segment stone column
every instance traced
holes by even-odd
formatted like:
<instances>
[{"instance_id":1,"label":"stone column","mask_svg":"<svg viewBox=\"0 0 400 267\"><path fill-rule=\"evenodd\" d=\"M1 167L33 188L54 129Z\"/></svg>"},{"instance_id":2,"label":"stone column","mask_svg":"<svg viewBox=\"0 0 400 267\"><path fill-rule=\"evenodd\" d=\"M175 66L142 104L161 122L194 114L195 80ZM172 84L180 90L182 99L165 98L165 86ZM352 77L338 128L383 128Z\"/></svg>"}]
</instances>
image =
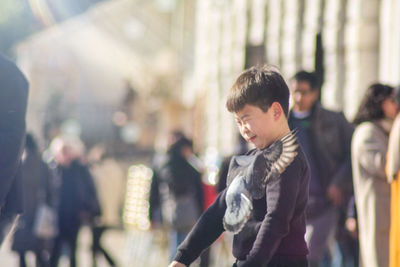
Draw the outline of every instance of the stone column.
<instances>
[{"instance_id":1,"label":"stone column","mask_svg":"<svg viewBox=\"0 0 400 267\"><path fill-rule=\"evenodd\" d=\"M249 23L248 39L247 42L251 45L255 46L262 45L264 41L265 29L265 21L266 10L265 8L266 4L264 0L252 0L248 2L251 4L250 9L250 15L248 19Z\"/></svg>"},{"instance_id":2,"label":"stone column","mask_svg":"<svg viewBox=\"0 0 400 267\"><path fill-rule=\"evenodd\" d=\"M380 30L381 31L380 42L380 57L379 78L382 82L397 86L400 82L400 12L400 1L396 0L382 0L381 5Z\"/></svg>"},{"instance_id":3,"label":"stone column","mask_svg":"<svg viewBox=\"0 0 400 267\"><path fill-rule=\"evenodd\" d=\"M208 106L206 97L207 93L209 70L207 67L210 51L207 45L210 42L209 23L208 24L210 14L209 10L211 1L197 1L195 11L196 9L195 38L195 44L194 51L195 55L194 59L193 78L193 91L195 122L194 120L193 138L194 144L197 151L202 150L206 143L204 135L208 126L204 114Z\"/></svg>"},{"instance_id":4,"label":"stone column","mask_svg":"<svg viewBox=\"0 0 400 267\"><path fill-rule=\"evenodd\" d=\"M218 148L220 118L219 111L220 87L220 80L219 82L221 67L221 59L220 55L221 51L222 33L222 11L221 4L211 3L210 9L208 10L209 16L206 23L208 24L209 37L207 44L205 44L209 51L207 64L202 67L208 69L209 74L206 81L207 87L207 101L206 99L207 106L205 111L205 118L207 126L204 133L207 146Z\"/></svg>"},{"instance_id":5,"label":"stone column","mask_svg":"<svg viewBox=\"0 0 400 267\"><path fill-rule=\"evenodd\" d=\"M322 101L325 106L331 109L338 110L343 110L343 94L344 78L346 66L344 63L344 48L345 10L347 0L328 0L325 4L323 30L324 59L325 79L322 92Z\"/></svg>"},{"instance_id":6,"label":"stone column","mask_svg":"<svg viewBox=\"0 0 400 267\"><path fill-rule=\"evenodd\" d=\"M204 114L200 119L204 122L202 127L198 122L196 128L201 132L196 134L197 138L202 138L202 149L212 148L217 149L222 154L227 154L231 153L236 132L233 117L225 108L226 95L237 76L243 70L245 53L247 30L247 0L237 0L231 1L221 0L217 1L211 0L197 1L197 22L196 45L196 56L194 74L197 91L197 99L201 99L203 104L196 106L196 114Z\"/></svg>"},{"instance_id":7,"label":"stone column","mask_svg":"<svg viewBox=\"0 0 400 267\"><path fill-rule=\"evenodd\" d=\"M242 71L244 63L245 35L246 24L245 11L237 12L242 8L242 10L246 10L246 6L244 1L237 1L232 5L226 4L222 9L221 40L219 83L220 96L216 108L218 111L220 123L218 127L218 152L223 155L227 155L233 152L232 151L236 131L232 114L227 111L225 106L226 96L233 83L237 75ZM243 56L239 57L240 53Z\"/></svg>"},{"instance_id":8,"label":"stone column","mask_svg":"<svg viewBox=\"0 0 400 267\"><path fill-rule=\"evenodd\" d=\"M305 6L303 22L302 37L302 68L308 71L314 71L315 66L316 40L316 36L321 29L320 17L322 16L321 11L321 0L305 0Z\"/></svg>"},{"instance_id":9,"label":"stone column","mask_svg":"<svg viewBox=\"0 0 400 267\"><path fill-rule=\"evenodd\" d=\"M248 26L247 7L247 0L235 0L231 1L227 1L228 5L232 5L232 30L231 34L233 34L233 48L232 55L233 59L231 69L232 74L235 77L243 70L245 62L245 56L246 38Z\"/></svg>"},{"instance_id":10,"label":"stone column","mask_svg":"<svg viewBox=\"0 0 400 267\"><path fill-rule=\"evenodd\" d=\"M266 37L266 62L269 64L274 65L280 68L281 64L281 31L283 18L282 1L270 0L267 4L267 14Z\"/></svg>"},{"instance_id":11,"label":"stone column","mask_svg":"<svg viewBox=\"0 0 400 267\"><path fill-rule=\"evenodd\" d=\"M304 4L304 1L292 0L283 1L283 9L284 19L282 27L282 40L281 44L282 48L281 53L282 58L281 67L282 73L285 77L289 77L294 74L301 64L301 59L298 55L297 51L301 46L301 34L300 28L302 23L298 23L302 21L302 14L298 11L302 9L302 4Z\"/></svg>"},{"instance_id":12,"label":"stone column","mask_svg":"<svg viewBox=\"0 0 400 267\"><path fill-rule=\"evenodd\" d=\"M352 119L358 109L359 103L367 87L373 82L377 81L379 68L379 24L380 0L348 0L347 7L347 25L345 31L345 47L346 51L345 55L346 73L344 108L345 113L348 118Z\"/></svg>"}]
</instances>

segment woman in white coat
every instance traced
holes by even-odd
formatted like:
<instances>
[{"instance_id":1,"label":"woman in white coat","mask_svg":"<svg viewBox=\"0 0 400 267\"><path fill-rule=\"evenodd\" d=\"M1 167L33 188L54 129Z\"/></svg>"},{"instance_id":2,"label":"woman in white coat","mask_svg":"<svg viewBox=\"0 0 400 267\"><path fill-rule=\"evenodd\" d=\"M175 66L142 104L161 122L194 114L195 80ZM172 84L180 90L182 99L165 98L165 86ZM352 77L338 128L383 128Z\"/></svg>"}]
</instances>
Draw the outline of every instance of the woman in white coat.
<instances>
[{"instance_id":1,"label":"woman in white coat","mask_svg":"<svg viewBox=\"0 0 400 267\"><path fill-rule=\"evenodd\" d=\"M387 181L385 173L385 165L389 133L394 119L398 111L398 106L395 100L394 89L390 86L379 84L373 84L368 88L357 113L354 122L357 126L353 135L352 142L352 160L354 191L357 211L358 213L358 221L360 245L360 265L367 267L387 267L389 264L389 239L390 217L390 187Z\"/></svg>"}]
</instances>

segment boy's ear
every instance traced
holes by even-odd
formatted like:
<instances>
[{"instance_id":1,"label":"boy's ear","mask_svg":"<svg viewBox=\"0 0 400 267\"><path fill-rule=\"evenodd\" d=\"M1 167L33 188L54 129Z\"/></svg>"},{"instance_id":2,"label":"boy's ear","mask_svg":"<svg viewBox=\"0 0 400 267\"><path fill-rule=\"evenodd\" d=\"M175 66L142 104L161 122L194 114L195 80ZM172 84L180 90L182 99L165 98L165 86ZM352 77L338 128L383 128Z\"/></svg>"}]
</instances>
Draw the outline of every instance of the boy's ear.
<instances>
[{"instance_id":1,"label":"boy's ear","mask_svg":"<svg viewBox=\"0 0 400 267\"><path fill-rule=\"evenodd\" d=\"M274 119L279 119L283 112L283 110L281 106L278 102L274 102L274 104L273 102L271 106L273 113Z\"/></svg>"}]
</instances>

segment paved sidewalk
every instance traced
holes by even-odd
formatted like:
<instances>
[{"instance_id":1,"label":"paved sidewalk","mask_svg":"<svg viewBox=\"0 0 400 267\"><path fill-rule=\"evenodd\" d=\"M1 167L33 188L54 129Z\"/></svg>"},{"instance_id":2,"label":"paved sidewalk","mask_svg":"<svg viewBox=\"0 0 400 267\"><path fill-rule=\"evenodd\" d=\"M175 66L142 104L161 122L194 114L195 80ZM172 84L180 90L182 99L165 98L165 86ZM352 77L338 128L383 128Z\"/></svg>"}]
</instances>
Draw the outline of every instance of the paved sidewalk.
<instances>
[{"instance_id":1,"label":"paved sidewalk","mask_svg":"<svg viewBox=\"0 0 400 267\"><path fill-rule=\"evenodd\" d=\"M160 267L167 266L169 262L168 245L167 234L160 231L135 231L107 230L102 237L102 245L112 256L116 261L118 267ZM78 267L92 267L91 252L91 233L89 227L83 227L79 235L78 244L78 252L77 259ZM231 267L233 262L229 241L224 243L220 239L211 251L211 263L209 267ZM0 267L18 267L18 255L11 251L11 241L6 239L0 250ZM69 267L67 257L63 256L60 261L59 267ZM34 254L28 254L27 257L28 266L34 266ZM98 267L109 267L103 257L98 259ZM195 263L190 266L194 267L198 266L198 263ZM219 262L217 264L212 262Z\"/></svg>"},{"instance_id":2,"label":"paved sidewalk","mask_svg":"<svg viewBox=\"0 0 400 267\"><path fill-rule=\"evenodd\" d=\"M116 230L108 230L102 238L102 244L116 260L120 267L128 266L132 266L125 261L126 256L124 254L126 250L124 249L126 245L126 234L124 231ZM92 267L91 250L91 233L89 227L83 227L79 235L78 244L78 251L77 258L78 266L83 267ZM0 267L10 267L19 266L17 254L11 251L11 240L6 239L0 250ZM28 252L27 257L28 266L34 266L34 255ZM60 260L59 267L65 267L69 266L67 257L63 256ZM98 263L98 267L108 267L108 266L104 259L100 258Z\"/></svg>"}]
</instances>

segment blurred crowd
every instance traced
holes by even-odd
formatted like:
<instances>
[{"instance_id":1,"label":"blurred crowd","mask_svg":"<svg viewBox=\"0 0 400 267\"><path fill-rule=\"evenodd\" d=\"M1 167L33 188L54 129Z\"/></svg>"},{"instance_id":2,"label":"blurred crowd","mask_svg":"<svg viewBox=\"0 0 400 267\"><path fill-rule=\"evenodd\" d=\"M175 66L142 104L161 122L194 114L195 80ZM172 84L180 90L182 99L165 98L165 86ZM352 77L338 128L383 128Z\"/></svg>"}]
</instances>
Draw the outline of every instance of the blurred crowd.
<instances>
[{"instance_id":1,"label":"blurred crowd","mask_svg":"<svg viewBox=\"0 0 400 267\"><path fill-rule=\"evenodd\" d=\"M123 192L123 174L117 163L109 157L101 146L95 146L87 154L82 142L77 137L69 136L58 136L50 144L49 149L41 153L32 135L27 133L19 175L21 176L23 200L23 212L16 223L12 239L12 250L18 253L20 266L27 266L24 255L29 251L34 252L37 266L57 266L64 247L68 255L70 266L77 266L76 254L79 230L85 225L89 226L92 232L92 252L93 266L96 266L96 259L99 253L103 255L110 266L116 266L114 259L101 245L101 237L104 231L112 227L117 228L121 226L120 211L122 200L121 194L109 194L109 191ZM8 227L12 225L11 221L2 225L1 232L6 232Z\"/></svg>"},{"instance_id":2,"label":"blurred crowd","mask_svg":"<svg viewBox=\"0 0 400 267\"><path fill-rule=\"evenodd\" d=\"M349 122L342 113L325 109L320 102L320 83L313 72L299 71L289 81L292 99L292 106L288 119L291 129L296 129L296 135L310 166L311 174L307 212L306 239L309 250L310 267L339 267L362 266L371 267L400 266L399 240L400 218L398 209L400 194L398 176L400 169L400 119L399 110L400 96L399 89L385 84L375 83L368 87L353 121ZM31 134L25 134L24 123L13 133L7 127L16 126L25 113L27 82L15 68L7 76L20 77L11 81L2 75L10 68L8 63L1 63L0 82L23 89L21 94L16 96L3 92L4 85L0 87L1 101L14 97L22 99L20 106L12 107L13 112L20 110L19 118L11 117L5 104L0 106L0 124L0 137L11 136L16 145L12 147L10 141L0 139L0 175L13 178L6 184L2 184L1 200L0 233L1 241L12 228L12 250L18 254L20 266L27 266L25 256L28 251L35 253L36 266L57 266L61 255L66 247L70 266L78 266L76 256L79 230L85 225L90 227L92 234L92 262L95 267L98 255L103 255L110 266L117 266L118 261L102 245L101 238L106 229L121 228L121 204L124 200L124 190L126 175L106 147L100 144L87 151L82 141L76 136L61 135L53 139L46 150L42 151ZM153 171L149 195L149 217L152 231L162 229L168 231L169 253L171 260L179 246L203 212L226 186L226 177L231 155L214 162L218 172L211 168L195 153L192 140L181 131L177 130L170 133L167 151L156 153L151 164ZM199 262L200 266L220 266L211 256L212 247L204 251ZM245 154L249 148L239 136L233 154ZM230 242L230 236L224 236L222 242Z\"/></svg>"}]
</instances>

